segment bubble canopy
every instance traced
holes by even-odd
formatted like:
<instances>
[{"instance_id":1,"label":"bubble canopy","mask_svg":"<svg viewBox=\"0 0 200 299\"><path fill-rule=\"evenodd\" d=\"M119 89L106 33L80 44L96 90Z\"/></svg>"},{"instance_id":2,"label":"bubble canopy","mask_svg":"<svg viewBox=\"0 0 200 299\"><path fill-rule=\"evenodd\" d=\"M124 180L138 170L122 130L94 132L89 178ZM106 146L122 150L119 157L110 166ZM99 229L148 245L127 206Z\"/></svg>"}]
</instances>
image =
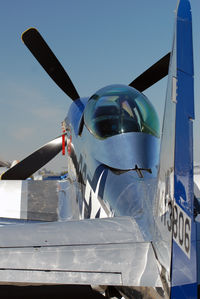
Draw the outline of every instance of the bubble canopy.
<instances>
[{"instance_id":1,"label":"bubble canopy","mask_svg":"<svg viewBox=\"0 0 200 299\"><path fill-rule=\"evenodd\" d=\"M147 97L135 89L125 85L111 85L97 91L89 100L84 111L84 122L89 131L98 139L104 139L119 134L130 132L143 132L158 137L160 133L158 116L153 106L147 98Z\"/></svg>"}]
</instances>

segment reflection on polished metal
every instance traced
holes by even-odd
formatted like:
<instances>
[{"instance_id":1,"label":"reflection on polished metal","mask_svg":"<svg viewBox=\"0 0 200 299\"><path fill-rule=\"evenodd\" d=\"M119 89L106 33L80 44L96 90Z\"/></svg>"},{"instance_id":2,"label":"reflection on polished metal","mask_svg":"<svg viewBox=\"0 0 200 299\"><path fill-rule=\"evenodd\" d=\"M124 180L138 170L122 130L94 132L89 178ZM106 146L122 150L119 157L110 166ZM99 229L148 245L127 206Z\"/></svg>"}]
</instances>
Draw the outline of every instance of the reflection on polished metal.
<instances>
[{"instance_id":1,"label":"reflection on polished metal","mask_svg":"<svg viewBox=\"0 0 200 299\"><path fill-rule=\"evenodd\" d=\"M160 263L160 273L163 281L163 285L168 295L170 294L170 284L171 276L170 278L171 261L172 239L172 230L169 223L171 210L170 209L172 202L174 198L174 166L175 134L176 104L172 96L174 94L172 82L174 77L176 77L176 34L174 37L173 48L171 53L169 74L168 77L168 84L167 89L165 110L164 114L162 138L160 153L160 159L158 177L158 185L155 200L155 234L157 234L154 244L159 263Z\"/></svg>"},{"instance_id":2,"label":"reflection on polished metal","mask_svg":"<svg viewBox=\"0 0 200 299\"><path fill-rule=\"evenodd\" d=\"M22 225L18 227L9 226L0 228L0 232L4 232L0 247L0 267L8 270L0 271L0 280L5 283L11 279L10 275L12 274L12 282L22 282L26 278L26 283L64 283L66 280L69 283L79 282L79 284L87 284L88 280L95 284L137 286L162 286L157 269L157 263L151 243L143 238L136 222L130 217L99 219L80 221L74 221L64 222ZM16 239L13 239L13 228L15 233ZM44 271L48 269L49 273ZM133 273L137 273L136 277Z\"/></svg>"}]
</instances>

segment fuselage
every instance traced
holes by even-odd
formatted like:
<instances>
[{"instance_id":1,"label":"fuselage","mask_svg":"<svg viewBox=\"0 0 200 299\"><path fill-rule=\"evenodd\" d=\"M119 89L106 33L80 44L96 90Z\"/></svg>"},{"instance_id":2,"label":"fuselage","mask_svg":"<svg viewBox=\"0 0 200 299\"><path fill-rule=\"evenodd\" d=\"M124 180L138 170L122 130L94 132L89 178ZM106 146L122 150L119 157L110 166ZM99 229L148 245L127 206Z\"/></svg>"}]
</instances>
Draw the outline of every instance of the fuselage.
<instances>
[{"instance_id":1,"label":"fuselage","mask_svg":"<svg viewBox=\"0 0 200 299\"><path fill-rule=\"evenodd\" d=\"M79 219L106 217L125 215L133 216L140 222L151 229L149 225L151 222L149 217L144 217L151 207L152 202L155 190L159 155L159 131L157 116L151 104L143 95L132 88L121 85L114 85L103 89L96 93L93 97L89 98L80 99L72 103L70 110L65 120L67 135L68 165L69 176L76 186L76 199L79 206ZM154 122L150 128L150 121ZM146 124L143 118L146 117ZM144 233L148 235L148 230ZM138 106L135 97L139 103ZM100 94L99 98L96 97Z\"/></svg>"}]
</instances>

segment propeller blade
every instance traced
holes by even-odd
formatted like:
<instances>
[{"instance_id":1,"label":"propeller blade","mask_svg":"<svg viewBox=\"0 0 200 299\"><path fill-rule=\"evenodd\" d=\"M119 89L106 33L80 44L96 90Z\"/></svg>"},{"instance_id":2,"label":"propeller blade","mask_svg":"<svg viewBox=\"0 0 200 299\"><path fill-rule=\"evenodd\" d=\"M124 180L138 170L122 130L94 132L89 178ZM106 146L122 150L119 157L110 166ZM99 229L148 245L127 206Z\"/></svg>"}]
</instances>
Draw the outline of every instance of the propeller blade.
<instances>
[{"instance_id":1,"label":"propeller blade","mask_svg":"<svg viewBox=\"0 0 200 299\"><path fill-rule=\"evenodd\" d=\"M73 100L75 100L79 98L79 96L71 80L66 72L56 57L43 38L40 34L37 29L33 28L31 28L27 30L22 34L22 39L24 43L45 70L58 86Z\"/></svg>"},{"instance_id":2,"label":"propeller blade","mask_svg":"<svg viewBox=\"0 0 200 299\"><path fill-rule=\"evenodd\" d=\"M62 149L62 135L49 142L39 149L11 168L4 173L2 174L1 179L4 180L25 180L56 156ZM65 142L66 144L66 139Z\"/></svg>"},{"instance_id":3,"label":"propeller blade","mask_svg":"<svg viewBox=\"0 0 200 299\"><path fill-rule=\"evenodd\" d=\"M167 75L168 75L169 62L170 58L170 53L169 53L166 55L157 62L143 73L128 85L135 88L139 91L142 92L163 78Z\"/></svg>"}]
</instances>

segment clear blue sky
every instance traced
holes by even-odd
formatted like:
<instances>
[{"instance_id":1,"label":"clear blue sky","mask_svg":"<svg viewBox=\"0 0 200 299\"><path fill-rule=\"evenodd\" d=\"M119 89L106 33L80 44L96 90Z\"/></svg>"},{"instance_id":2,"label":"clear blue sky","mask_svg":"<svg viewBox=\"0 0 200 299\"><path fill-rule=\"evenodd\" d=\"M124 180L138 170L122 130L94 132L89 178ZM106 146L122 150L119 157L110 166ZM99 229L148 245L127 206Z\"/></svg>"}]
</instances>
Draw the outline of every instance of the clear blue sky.
<instances>
[{"instance_id":1,"label":"clear blue sky","mask_svg":"<svg viewBox=\"0 0 200 299\"><path fill-rule=\"evenodd\" d=\"M174 11L177 4L177 0L108 0L41 0L32 1L28 0L1 0L0 21L0 107L0 135L1 141L0 158L7 160L21 159L48 141L59 135L61 131L61 122L66 115L70 100L55 84L48 76L21 41L21 33L29 27L37 27L70 76L78 91L81 96L89 96L101 87L115 83L128 84L147 68L167 53L171 49L174 21ZM199 137L200 117L200 37L199 33L200 27L200 20L199 16L200 6L200 0L192 0L193 28L195 75L195 98L196 110L195 133L195 161L200 163L200 141ZM159 83L149 89L145 93L154 105L162 121L166 87L166 78ZM66 166L66 157L59 156L49 167L57 169Z\"/></svg>"}]
</instances>

